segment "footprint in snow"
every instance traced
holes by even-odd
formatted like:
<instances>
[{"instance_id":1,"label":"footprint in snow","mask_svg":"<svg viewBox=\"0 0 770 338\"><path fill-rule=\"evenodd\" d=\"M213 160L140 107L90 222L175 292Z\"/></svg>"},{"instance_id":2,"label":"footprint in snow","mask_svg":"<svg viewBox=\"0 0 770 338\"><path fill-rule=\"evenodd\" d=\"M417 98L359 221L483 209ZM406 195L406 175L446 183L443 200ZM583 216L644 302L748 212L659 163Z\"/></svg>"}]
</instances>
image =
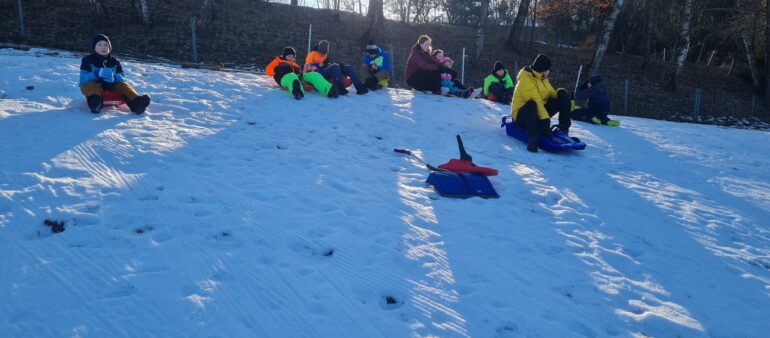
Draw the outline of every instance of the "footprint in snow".
<instances>
[{"instance_id":1,"label":"footprint in snow","mask_svg":"<svg viewBox=\"0 0 770 338\"><path fill-rule=\"evenodd\" d=\"M145 226L138 228L134 229L134 231L137 235L141 235L145 233L151 232L155 228L149 225L145 225Z\"/></svg>"}]
</instances>

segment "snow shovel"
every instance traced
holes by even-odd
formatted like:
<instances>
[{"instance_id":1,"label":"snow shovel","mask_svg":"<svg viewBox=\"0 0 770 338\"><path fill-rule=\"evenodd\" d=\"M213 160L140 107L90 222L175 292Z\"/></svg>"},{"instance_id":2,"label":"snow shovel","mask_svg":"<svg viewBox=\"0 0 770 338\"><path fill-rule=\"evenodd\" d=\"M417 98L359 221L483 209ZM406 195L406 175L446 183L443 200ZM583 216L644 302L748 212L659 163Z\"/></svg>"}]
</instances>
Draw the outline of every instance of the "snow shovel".
<instances>
[{"instance_id":1,"label":"snow shovel","mask_svg":"<svg viewBox=\"0 0 770 338\"><path fill-rule=\"evenodd\" d=\"M464 173L475 173L487 176L494 176L498 175L498 170L491 168L478 166L472 162L472 157L466 152L460 135L456 135L457 140L460 153L460 159L450 159L447 163L439 165L439 168L448 170L453 172Z\"/></svg>"}]
</instances>

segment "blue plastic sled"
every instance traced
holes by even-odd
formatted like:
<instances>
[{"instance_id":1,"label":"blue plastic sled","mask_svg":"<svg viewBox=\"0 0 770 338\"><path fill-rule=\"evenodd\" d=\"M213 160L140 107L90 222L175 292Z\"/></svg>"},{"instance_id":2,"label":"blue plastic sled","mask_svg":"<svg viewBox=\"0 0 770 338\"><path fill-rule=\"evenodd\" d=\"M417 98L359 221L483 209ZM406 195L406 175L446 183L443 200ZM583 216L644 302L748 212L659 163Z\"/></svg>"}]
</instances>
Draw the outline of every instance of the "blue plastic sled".
<instances>
[{"instance_id":1,"label":"blue plastic sled","mask_svg":"<svg viewBox=\"0 0 770 338\"><path fill-rule=\"evenodd\" d=\"M553 132L550 137L541 137L538 143L539 147L544 150L554 152L581 150L585 149L586 144L576 137L570 137L566 134L558 130ZM505 126L507 135L515 138L527 144L529 138L526 130L522 127L516 125L514 121L508 121L508 116L503 116L502 121L501 128Z\"/></svg>"},{"instance_id":2,"label":"blue plastic sled","mask_svg":"<svg viewBox=\"0 0 770 338\"><path fill-rule=\"evenodd\" d=\"M479 197L484 198L500 198L487 177L481 174L473 173L460 173L445 171L435 171L430 174L427 179L427 183L432 184L441 196L457 198Z\"/></svg>"}]
</instances>

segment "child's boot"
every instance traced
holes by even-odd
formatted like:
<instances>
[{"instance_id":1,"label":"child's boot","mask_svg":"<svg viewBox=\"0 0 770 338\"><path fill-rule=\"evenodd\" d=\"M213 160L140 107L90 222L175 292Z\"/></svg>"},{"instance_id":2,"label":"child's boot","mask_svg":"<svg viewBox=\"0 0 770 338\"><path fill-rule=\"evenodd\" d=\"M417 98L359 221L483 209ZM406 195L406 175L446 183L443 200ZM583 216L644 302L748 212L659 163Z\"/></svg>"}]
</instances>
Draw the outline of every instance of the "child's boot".
<instances>
[{"instance_id":1,"label":"child's boot","mask_svg":"<svg viewBox=\"0 0 770 338\"><path fill-rule=\"evenodd\" d=\"M344 79L343 81L339 81L336 85L338 87L337 90L338 95L346 95L350 92L347 89L344 84Z\"/></svg>"},{"instance_id":2,"label":"child's boot","mask_svg":"<svg viewBox=\"0 0 770 338\"><path fill-rule=\"evenodd\" d=\"M529 138L527 144L527 150L530 152L538 152L538 143L539 139L538 135L529 135Z\"/></svg>"},{"instance_id":3,"label":"child's boot","mask_svg":"<svg viewBox=\"0 0 770 338\"><path fill-rule=\"evenodd\" d=\"M132 112L138 115L142 114L150 103L150 97L147 95L137 96L133 101L127 99L127 97L123 96L124 100Z\"/></svg>"},{"instance_id":4,"label":"child's boot","mask_svg":"<svg viewBox=\"0 0 770 338\"><path fill-rule=\"evenodd\" d=\"M371 76L367 78L365 83L369 90L375 90L379 89L379 86L377 78L373 76Z\"/></svg>"},{"instance_id":5,"label":"child's boot","mask_svg":"<svg viewBox=\"0 0 770 338\"><path fill-rule=\"evenodd\" d=\"M356 89L356 94L359 95L363 95L368 93L369 91L369 89L363 84L358 84L354 85Z\"/></svg>"},{"instance_id":6,"label":"child's boot","mask_svg":"<svg viewBox=\"0 0 770 338\"><path fill-rule=\"evenodd\" d=\"M87 98L87 103L92 113L97 114L103 109L103 99L100 95L96 94L95 94L88 97Z\"/></svg>"},{"instance_id":7,"label":"child's boot","mask_svg":"<svg viewBox=\"0 0 770 338\"><path fill-rule=\"evenodd\" d=\"M302 89L302 86L299 80L295 79L292 83L292 94L296 100L301 100L304 96Z\"/></svg>"},{"instance_id":8,"label":"child's boot","mask_svg":"<svg viewBox=\"0 0 770 338\"><path fill-rule=\"evenodd\" d=\"M327 97L332 98L338 98L339 96L338 90L336 85L332 85L327 94Z\"/></svg>"}]
</instances>

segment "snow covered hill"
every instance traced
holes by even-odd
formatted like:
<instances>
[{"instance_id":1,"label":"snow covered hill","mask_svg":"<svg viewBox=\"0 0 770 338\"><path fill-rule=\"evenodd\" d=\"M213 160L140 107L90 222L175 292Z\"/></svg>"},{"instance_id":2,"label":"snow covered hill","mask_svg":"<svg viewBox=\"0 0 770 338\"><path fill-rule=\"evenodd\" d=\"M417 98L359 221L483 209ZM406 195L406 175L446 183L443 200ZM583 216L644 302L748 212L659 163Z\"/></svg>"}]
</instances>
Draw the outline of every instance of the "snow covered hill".
<instances>
[{"instance_id":1,"label":"snow covered hill","mask_svg":"<svg viewBox=\"0 0 770 338\"><path fill-rule=\"evenodd\" d=\"M0 150L0 337L404 337L408 336L477 337L643 337L766 337L770 329L770 139L769 133L623 117L621 129L575 123L572 133L588 143L587 150L570 154L528 153L521 143L505 135L498 123L510 108L485 101L447 98L393 89L332 100L311 93L297 102L265 76L186 69L165 65L123 62L130 83L154 99L145 116L135 116L122 107L91 115L77 87L79 55L43 50L18 51L3 49L0 58ZM444 199L424 183L429 172L415 160L393 152L393 147L411 148L435 166L457 156L455 134L461 134L475 163L501 170L492 181L501 199ZM44 220L64 221L65 231L53 234Z\"/></svg>"}]
</instances>

